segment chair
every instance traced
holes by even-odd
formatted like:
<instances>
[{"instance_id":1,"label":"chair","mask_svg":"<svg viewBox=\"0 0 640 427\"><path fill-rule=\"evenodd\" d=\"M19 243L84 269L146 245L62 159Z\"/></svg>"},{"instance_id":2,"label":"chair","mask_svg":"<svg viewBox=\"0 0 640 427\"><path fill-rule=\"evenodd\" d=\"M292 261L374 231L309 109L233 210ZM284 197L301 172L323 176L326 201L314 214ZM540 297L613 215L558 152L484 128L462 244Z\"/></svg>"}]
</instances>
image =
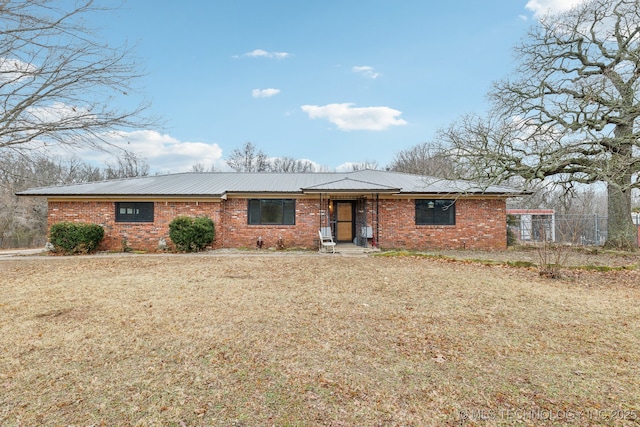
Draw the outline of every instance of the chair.
<instances>
[{"instance_id":1,"label":"chair","mask_svg":"<svg viewBox=\"0 0 640 427\"><path fill-rule=\"evenodd\" d=\"M324 235L322 231L318 231L319 235L319 241L320 245L319 250L320 251L328 252L328 248L330 247L332 251L332 253L335 253L335 248L336 244L333 240L332 236L329 228L329 233Z\"/></svg>"}]
</instances>

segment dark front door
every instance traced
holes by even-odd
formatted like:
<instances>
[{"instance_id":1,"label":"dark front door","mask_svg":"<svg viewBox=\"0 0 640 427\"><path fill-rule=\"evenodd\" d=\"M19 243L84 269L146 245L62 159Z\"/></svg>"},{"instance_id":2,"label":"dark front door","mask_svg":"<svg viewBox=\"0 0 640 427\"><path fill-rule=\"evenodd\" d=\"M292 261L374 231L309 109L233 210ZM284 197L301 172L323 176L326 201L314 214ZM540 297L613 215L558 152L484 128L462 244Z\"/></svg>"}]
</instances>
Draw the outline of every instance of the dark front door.
<instances>
[{"instance_id":1,"label":"dark front door","mask_svg":"<svg viewBox=\"0 0 640 427\"><path fill-rule=\"evenodd\" d=\"M355 217L354 212L354 206L353 202L338 201L340 202L335 202L336 206L336 240L339 242L352 242L354 238L354 221Z\"/></svg>"}]
</instances>

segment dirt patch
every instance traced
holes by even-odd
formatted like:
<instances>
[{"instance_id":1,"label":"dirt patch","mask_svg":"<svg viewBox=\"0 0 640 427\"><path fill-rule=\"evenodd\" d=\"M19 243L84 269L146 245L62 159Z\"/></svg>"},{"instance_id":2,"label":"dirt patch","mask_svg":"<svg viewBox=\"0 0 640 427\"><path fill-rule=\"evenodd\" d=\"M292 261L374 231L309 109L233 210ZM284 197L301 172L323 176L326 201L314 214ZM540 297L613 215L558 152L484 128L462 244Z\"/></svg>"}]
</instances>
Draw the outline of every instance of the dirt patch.
<instances>
[{"instance_id":1,"label":"dirt patch","mask_svg":"<svg viewBox=\"0 0 640 427\"><path fill-rule=\"evenodd\" d=\"M543 280L535 269L477 262L479 254L455 259L417 256L383 257L347 257L312 254L256 255L252 252L242 255L47 257L0 260L0 425L513 425L538 425L547 423L543 416L555 416L554 425L636 425L640 416L640 305L640 272L633 270L606 272L571 270L565 280Z\"/></svg>"}]
</instances>

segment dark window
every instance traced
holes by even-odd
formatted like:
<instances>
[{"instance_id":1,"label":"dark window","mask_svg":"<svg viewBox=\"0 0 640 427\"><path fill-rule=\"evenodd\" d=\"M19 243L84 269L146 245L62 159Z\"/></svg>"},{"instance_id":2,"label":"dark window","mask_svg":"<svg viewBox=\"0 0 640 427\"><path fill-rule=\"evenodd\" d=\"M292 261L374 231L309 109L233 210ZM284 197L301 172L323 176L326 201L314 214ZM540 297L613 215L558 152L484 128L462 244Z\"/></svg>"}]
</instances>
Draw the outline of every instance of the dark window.
<instances>
[{"instance_id":1,"label":"dark window","mask_svg":"<svg viewBox=\"0 0 640 427\"><path fill-rule=\"evenodd\" d=\"M455 225L455 200L437 199L422 199L420 200L416 200L416 225Z\"/></svg>"},{"instance_id":2,"label":"dark window","mask_svg":"<svg viewBox=\"0 0 640 427\"><path fill-rule=\"evenodd\" d=\"M116 205L116 222L154 222L154 202L118 202Z\"/></svg>"},{"instance_id":3,"label":"dark window","mask_svg":"<svg viewBox=\"0 0 640 427\"><path fill-rule=\"evenodd\" d=\"M295 225L295 200L291 199L250 199L248 206L248 223L254 225Z\"/></svg>"}]
</instances>

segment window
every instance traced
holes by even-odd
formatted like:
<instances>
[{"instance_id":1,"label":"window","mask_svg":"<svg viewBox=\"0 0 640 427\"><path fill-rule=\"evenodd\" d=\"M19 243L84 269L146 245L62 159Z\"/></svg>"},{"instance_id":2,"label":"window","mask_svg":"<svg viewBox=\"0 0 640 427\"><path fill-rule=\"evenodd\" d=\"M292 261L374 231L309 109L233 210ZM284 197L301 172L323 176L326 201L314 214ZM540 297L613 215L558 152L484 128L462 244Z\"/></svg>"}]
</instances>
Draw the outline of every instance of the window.
<instances>
[{"instance_id":1,"label":"window","mask_svg":"<svg viewBox=\"0 0 640 427\"><path fill-rule=\"evenodd\" d=\"M295 200L291 199L250 199L248 205L248 223L252 225L295 225Z\"/></svg>"},{"instance_id":2,"label":"window","mask_svg":"<svg viewBox=\"0 0 640 427\"><path fill-rule=\"evenodd\" d=\"M416 212L415 216L417 225L455 225L455 200L437 199L423 199L419 200L416 200Z\"/></svg>"},{"instance_id":3,"label":"window","mask_svg":"<svg viewBox=\"0 0 640 427\"><path fill-rule=\"evenodd\" d=\"M116 222L154 222L154 202L118 202L116 205Z\"/></svg>"}]
</instances>

